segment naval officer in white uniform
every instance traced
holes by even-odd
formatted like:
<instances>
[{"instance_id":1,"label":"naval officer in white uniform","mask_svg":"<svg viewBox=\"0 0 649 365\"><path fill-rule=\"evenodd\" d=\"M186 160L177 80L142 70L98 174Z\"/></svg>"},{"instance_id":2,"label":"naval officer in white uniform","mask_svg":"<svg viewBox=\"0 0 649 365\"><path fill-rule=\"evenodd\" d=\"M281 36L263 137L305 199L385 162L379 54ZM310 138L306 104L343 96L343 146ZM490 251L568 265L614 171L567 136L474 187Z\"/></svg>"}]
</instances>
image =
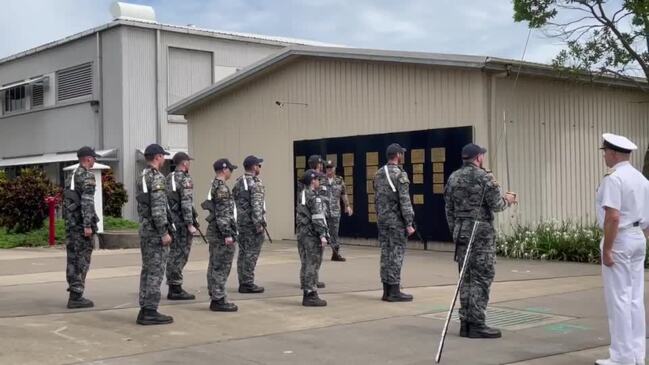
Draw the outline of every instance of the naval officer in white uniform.
<instances>
[{"instance_id":1,"label":"naval officer in white uniform","mask_svg":"<svg viewBox=\"0 0 649 365\"><path fill-rule=\"evenodd\" d=\"M609 350L610 358L596 361L596 365L628 365L645 364L645 320L644 297L644 266L646 247L646 237L649 232L649 181L629 163L630 153L637 149L636 145L625 137L612 134L604 133L602 147L604 160L609 170L597 188L596 204L598 223L603 230L604 235L601 245L602 273L611 342Z\"/></svg>"}]
</instances>

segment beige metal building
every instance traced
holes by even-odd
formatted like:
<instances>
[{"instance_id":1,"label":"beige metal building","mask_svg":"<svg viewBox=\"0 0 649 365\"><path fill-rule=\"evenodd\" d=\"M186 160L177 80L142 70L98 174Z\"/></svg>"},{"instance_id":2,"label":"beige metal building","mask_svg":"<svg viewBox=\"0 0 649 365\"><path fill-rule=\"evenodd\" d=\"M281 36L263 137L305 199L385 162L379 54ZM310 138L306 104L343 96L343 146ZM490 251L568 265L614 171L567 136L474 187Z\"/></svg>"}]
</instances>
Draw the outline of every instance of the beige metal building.
<instances>
[{"instance_id":1,"label":"beige metal building","mask_svg":"<svg viewBox=\"0 0 649 365\"><path fill-rule=\"evenodd\" d=\"M629 136L641 149L633 155L633 164L639 169L649 144L649 95L634 90L632 84L613 79L585 82L564 79L549 66L495 58L339 48L293 47L258 62L170 107L168 113L184 115L189 122L189 149L196 159L192 168L198 202L205 198L213 173L211 165L216 158L227 157L240 165L246 154L257 154L265 159L262 175L267 191L269 229L276 238L293 238L294 182L306 156L295 152L300 141L351 137L355 138L383 134L381 148L371 147L366 156L356 153L356 166L345 159L354 157L335 155L340 166L337 173L351 176L355 211L365 215L356 219L372 222L371 191L352 169L361 169L371 175L379 163L371 153L377 151L380 159L391 135L400 132L434 131L455 127L470 127L472 140L488 148L489 164L503 187L519 192L521 203L514 213L500 220L504 224L552 219L593 221L594 193L605 168L598 148L603 131ZM459 154L443 153L459 149L444 142L436 148L417 150L407 155L413 187L433 198L434 204L418 212L418 223L442 231L447 223L439 217L441 197L440 190L451 172L448 166L459 164ZM354 152L363 151L363 146L354 145ZM509 177L506 168L507 155L509 162ZM416 159L421 159L421 166L415 166Z\"/></svg>"}]
</instances>

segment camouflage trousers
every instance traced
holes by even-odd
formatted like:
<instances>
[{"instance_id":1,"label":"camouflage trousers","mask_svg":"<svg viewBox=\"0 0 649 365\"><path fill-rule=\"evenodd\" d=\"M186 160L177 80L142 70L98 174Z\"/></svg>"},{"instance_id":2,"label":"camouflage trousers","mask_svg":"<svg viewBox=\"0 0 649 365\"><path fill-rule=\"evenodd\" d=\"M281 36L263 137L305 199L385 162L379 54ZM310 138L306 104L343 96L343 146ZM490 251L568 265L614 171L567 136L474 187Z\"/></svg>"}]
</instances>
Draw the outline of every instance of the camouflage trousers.
<instances>
[{"instance_id":1,"label":"camouflage trousers","mask_svg":"<svg viewBox=\"0 0 649 365\"><path fill-rule=\"evenodd\" d=\"M140 245L142 260L142 268L140 277L139 300L139 304L141 308L157 310L160 301L161 293L160 288L165 274L165 270L170 248L162 245L161 237L157 235L141 235Z\"/></svg>"},{"instance_id":2,"label":"camouflage trousers","mask_svg":"<svg viewBox=\"0 0 649 365\"><path fill-rule=\"evenodd\" d=\"M393 227L378 225L378 238L381 249L380 268L380 276L383 283L393 285L401 283L401 273L407 240L407 236L405 228L401 227Z\"/></svg>"},{"instance_id":3,"label":"camouflage trousers","mask_svg":"<svg viewBox=\"0 0 649 365\"><path fill-rule=\"evenodd\" d=\"M340 246L339 241L340 216L331 216L327 218L327 223L329 231L330 236L329 240L329 244L332 249L339 249Z\"/></svg>"},{"instance_id":4,"label":"camouflage trousers","mask_svg":"<svg viewBox=\"0 0 649 365\"><path fill-rule=\"evenodd\" d=\"M319 270L322 264L323 252L323 248L319 237L307 235L302 236L298 236L298 251L301 263L300 274L300 285L302 290L317 291L317 284L319 280Z\"/></svg>"},{"instance_id":5,"label":"camouflage trousers","mask_svg":"<svg viewBox=\"0 0 649 365\"><path fill-rule=\"evenodd\" d=\"M225 286L230 273L235 252L235 245L227 246L223 238L208 237L209 247L209 261L207 275L208 291L210 294L212 300L219 300L227 297Z\"/></svg>"},{"instance_id":6,"label":"camouflage trousers","mask_svg":"<svg viewBox=\"0 0 649 365\"><path fill-rule=\"evenodd\" d=\"M258 233L253 225L252 227L241 227L239 238L239 249L237 263L237 268L239 285L252 284L254 283L254 273L264 240L264 232Z\"/></svg>"},{"instance_id":7,"label":"camouflage trousers","mask_svg":"<svg viewBox=\"0 0 649 365\"><path fill-rule=\"evenodd\" d=\"M68 284L68 291L83 294L85 287L85 279L90 265L93 248L93 243L92 238L86 238L83 233L83 230L79 231L68 230L66 233L67 237L66 244L67 258L66 277Z\"/></svg>"},{"instance_id":8,"label":"camouflage trousers","mask_svg":"<svg viewBox=\"0 0 649 365\"><path fill-rule=\"evenodd\" d=\"M480 223L477 229L460 290L460 305L459 314L461 319L467 322L477 324L484 324L486 319L486 311L489 299L491 285L495 276L495 248L494 243L495 233L492 226L488 223ZM457 248L456 259L458 263L458 270L461 271L473 227L473 222L466 220L455 232Z\"/></svg>"},{"instance_id":9,"label":"camouflage trousers","mask_svg":"<svg viewBox=\"0 0 649 365\"><path fill-rule=\"evenodd\" d=\"M186 225L180 223L176 225L176 231L174 235L174 240L170 247L169 256L167 262L166 270L167 284L170 285L183 285L183 270L188 260L191 249L192 241L192 237L188 230Z\"/></svg>"}]
</instances>

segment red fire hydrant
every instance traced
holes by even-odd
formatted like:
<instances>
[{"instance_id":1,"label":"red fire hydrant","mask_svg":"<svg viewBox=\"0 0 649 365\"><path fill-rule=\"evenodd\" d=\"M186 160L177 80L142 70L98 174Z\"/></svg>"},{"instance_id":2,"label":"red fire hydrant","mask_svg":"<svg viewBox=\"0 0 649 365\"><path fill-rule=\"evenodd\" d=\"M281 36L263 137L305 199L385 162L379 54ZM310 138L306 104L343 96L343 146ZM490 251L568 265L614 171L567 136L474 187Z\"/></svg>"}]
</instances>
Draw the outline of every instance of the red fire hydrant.
<instances>
[{"instance_id":1,"label":"red fire hydrant","mask_svg":"<svg viewBox=\"0 0 649 365\"><path fill-rule=\"evenodd\" d=\"M55 211L56 207L60 201L60 196L49 196L45 198L45 202L48 206L49 218L49 233L48 242L50 246L55 245Z\"/></svg>"}]
</instances>

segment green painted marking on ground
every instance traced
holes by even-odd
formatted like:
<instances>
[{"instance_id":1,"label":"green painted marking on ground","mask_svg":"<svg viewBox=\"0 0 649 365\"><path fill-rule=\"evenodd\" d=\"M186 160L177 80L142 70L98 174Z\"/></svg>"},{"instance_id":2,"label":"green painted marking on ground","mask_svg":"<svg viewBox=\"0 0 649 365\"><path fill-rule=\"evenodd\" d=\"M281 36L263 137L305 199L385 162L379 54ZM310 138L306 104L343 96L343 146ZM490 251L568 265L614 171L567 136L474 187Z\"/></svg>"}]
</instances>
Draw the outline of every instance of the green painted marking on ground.
<instances>
[{"instance_id":1,"label":"green painted marking on ground","mask_svg":"<svg viewBox=\"0 0 649 365\"><path fill-rule=\"evenodd\" d=\"M577 331L586 331L592 328L585 326L568 324L560 323L552 324L543 327L545 330L551 332L561 334L568 334Z\"/></svg>"}]
</instances>

